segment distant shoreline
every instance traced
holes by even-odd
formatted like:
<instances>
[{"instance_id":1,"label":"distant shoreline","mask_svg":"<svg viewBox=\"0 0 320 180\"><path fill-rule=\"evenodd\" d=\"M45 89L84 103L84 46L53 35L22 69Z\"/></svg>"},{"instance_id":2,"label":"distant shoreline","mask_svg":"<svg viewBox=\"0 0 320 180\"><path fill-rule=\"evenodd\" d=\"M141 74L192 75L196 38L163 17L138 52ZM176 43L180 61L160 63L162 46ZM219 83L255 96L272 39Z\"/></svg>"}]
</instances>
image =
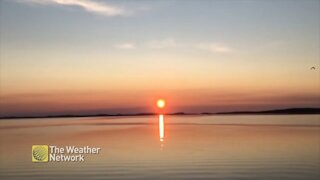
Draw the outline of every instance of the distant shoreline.
<instances>
[{"instance_id":1,"label":"distant shoreline","mask_svg":"<svg viewBox=\"0 0 320 180\"><path fill-rule=\"evenodd\" d=\"M320 114L320 108L288 108L286 109L277 109L262 111L238 111L228 112L224 112L214 113L217 114L252 114L257 115L262 114L260 115L273 114L277 115L284 114L282 115L291 114Z\"/></svg>"},{"instance_id":2,"label":"distant shoreline","mask_svg":"<svg viewBox=\"0 0 320 180\"><path fill-rule=\"evenodd\" d=\"M210 113L212 112L194 113L190 113L180 112L165 114L168 115L305 115L320 114L320 108L288 108L286 109L277 109L262 111L240 111L224 112ZM14 116L0 117L0 119L20 119L41 118L66 118L87 117L109 117L136 116L148 116L157 115L157 113L137 113L133 114L90 114L84 115L68 114L60 115L38 116Z\"/></svg>"}]
</instances>

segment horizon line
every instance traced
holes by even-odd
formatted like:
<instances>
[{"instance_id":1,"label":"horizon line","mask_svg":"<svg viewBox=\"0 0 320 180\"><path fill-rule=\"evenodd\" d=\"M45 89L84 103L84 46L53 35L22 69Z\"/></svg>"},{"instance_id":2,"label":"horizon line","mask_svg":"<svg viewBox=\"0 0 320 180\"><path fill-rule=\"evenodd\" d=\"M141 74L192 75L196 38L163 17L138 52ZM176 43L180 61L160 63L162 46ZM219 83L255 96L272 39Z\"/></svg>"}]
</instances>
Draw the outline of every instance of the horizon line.
<instances>
[{"instance_id":1,"label":"horizon line","mask_svg":"<svg viewBox=\"0 0 320 180\"><path fill-rule=\"evenodd\" d=\"M28 116L0 116L0 119L18 119L39 118L66 118L87 117L111 117L132 116L148 116L161 114L170 115L270 115L275 114L279 115L310 114L320 114L320 107L294 107L290 108L272 109L267 110L257 111L237 111L215 112L211 112L191 113L185 112L163 113L150 112L128 113L114 113L112 114L108 113L86 114L64 114L50 115Z\"/></svg>"}]
</instances>

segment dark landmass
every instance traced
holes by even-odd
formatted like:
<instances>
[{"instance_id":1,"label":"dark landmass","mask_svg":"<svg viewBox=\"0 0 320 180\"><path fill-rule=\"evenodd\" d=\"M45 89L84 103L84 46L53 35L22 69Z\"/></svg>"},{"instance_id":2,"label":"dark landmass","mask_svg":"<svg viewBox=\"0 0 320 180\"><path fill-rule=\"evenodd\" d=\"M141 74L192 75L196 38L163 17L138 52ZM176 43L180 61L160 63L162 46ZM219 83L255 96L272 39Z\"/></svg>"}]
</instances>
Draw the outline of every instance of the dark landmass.
<instances>
[{"instance_id":1,"label":"dark landmass","mask_svg":"<svg viewBox=\"0 0 320 180\"><path fill-rule=\"evenodd\" d=\"M197 113L190 113L180 112L172 113L168 113L165 115L240 115L238 114L247 115L275 115L306 114L320 114L320 108L290 108L286 109L280 109L261 111L243 111L223 112L213 113L209 112ZM157 115L157 113L145 113L125 114L121 114L117 113L119 114L90 114L86 115L68 114L61 115L39 116L14 116L0 117L0 119L18 119L37 118L56 118L87 117L111 117L132 116L148 116Z\"/></svg>"},{"instance_id":2,"label":"dark landmass","mask_svg":"<svg viewBox=\"0 0 320 180\"><path fill-rule=\"evenodd\" d=\"M224 112L214 113L217 114L320 114L320 108L291 108L287 109L279 109L263 111L240 111L228 112Z\"/></svg>"}]
</instances>

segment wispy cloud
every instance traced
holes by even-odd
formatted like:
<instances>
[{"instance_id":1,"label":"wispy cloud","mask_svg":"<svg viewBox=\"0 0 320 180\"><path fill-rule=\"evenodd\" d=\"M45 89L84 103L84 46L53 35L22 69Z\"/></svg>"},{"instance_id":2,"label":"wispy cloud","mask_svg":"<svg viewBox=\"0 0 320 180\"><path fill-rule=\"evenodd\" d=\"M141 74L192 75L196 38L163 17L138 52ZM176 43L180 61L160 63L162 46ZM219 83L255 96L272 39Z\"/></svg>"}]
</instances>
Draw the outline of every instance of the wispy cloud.
<instances>
[{"instance_id":1,"label":"wispy cloud","mask_svg":"<svg viewBox=\"0 0 320 180\"><path fill-rule=\"evenodd\" d=\"M221 43L210 42L200 43L182 43L177 41L173 38L166 38L168 39L160 40L156 40L145 43L148 48L162 49L163 48L185 48L202 50L209 51L215 53L229 53L233 51L234 50L230 47Z\"/></svg>"},{"instance_id":2,"label":"wispy cloud","mask_svg":"<svg viewBox=\"0 0 320 180\"><path fill-rule=\"evenodd\" d=\"M146 43L146 46L150 48L160 49L165 48L178 48L183 46L182 44L178 44L175 39L171 38L166 38L168 39L160 40L154 40Z\"/></svg>"},{"instance_id":3,"label":"wispy cloud","mask_svg":"<svg viewBox=\"0 0 320 180\"><path fill-rule=\"evenodd\" d=\"M179 42L173 38L165 38L167 39L157 40L147 41L147 42L139 44L130 42L115 44L114 47L120 49L132 49L139 48L160 49L189 49L207 51L213 53L230 53L234 51L232 48L224 44L220 43L211 42L207 42L185 43Z\"/></svg>"},{"instance_id":4,"label":"wispy cloud","mask_svg":"<svg viewBox=\"0 0 320 180\"><path fill-rule=\"evenodd\" d=\"M113 47L120 49L135 49L136 47L134 43L120 43L122 44L117 44Z\"/></svg>"},{"instance_id":5,"label":"wispy cloud","mask_svg":"<svg viewBox=\"0 0 320 180\"><path fill-rule=\"evenodd\" d=\"M79 7L85 10L86 11L97 14L108 16L114 16L125 15L127 11L125 9L103 3L97 2L90 0L20 0L19 2L33 3L37 3L43 5L48 5L53 4L65 6L74 6Z\"/></svg>"},{"instance_id":6,"label":"wispy cloud","mask_svg":"<svg viewBox=\"0 0 320 180\"><path fill-rule=\"evenodd\" d=\"M195 48L209 51L217 53L229 53L233 50L231 48L225 45L217 43L198 43L200 44L195 44L194 46Z\"/></svg>"}]
</instances>

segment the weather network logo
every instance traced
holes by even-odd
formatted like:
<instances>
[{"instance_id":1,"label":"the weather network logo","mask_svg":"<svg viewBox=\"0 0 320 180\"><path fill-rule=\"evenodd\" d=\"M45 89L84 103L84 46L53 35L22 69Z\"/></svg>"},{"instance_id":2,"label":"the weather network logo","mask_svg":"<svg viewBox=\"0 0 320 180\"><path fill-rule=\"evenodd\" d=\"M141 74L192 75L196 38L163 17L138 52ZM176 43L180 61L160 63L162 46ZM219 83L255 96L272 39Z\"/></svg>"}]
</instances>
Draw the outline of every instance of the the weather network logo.
<instances>
[{"instance_id":1,"label":"the weather network logo","mask_svg":"<svg viewBox=\"0 0 320 180\"><path fill-rule=\"evenodd\" d=\"M33 145L32 148L32 162L48 162L48 149L49 151L48 145Z\"/></svg>"}]
</instances>

